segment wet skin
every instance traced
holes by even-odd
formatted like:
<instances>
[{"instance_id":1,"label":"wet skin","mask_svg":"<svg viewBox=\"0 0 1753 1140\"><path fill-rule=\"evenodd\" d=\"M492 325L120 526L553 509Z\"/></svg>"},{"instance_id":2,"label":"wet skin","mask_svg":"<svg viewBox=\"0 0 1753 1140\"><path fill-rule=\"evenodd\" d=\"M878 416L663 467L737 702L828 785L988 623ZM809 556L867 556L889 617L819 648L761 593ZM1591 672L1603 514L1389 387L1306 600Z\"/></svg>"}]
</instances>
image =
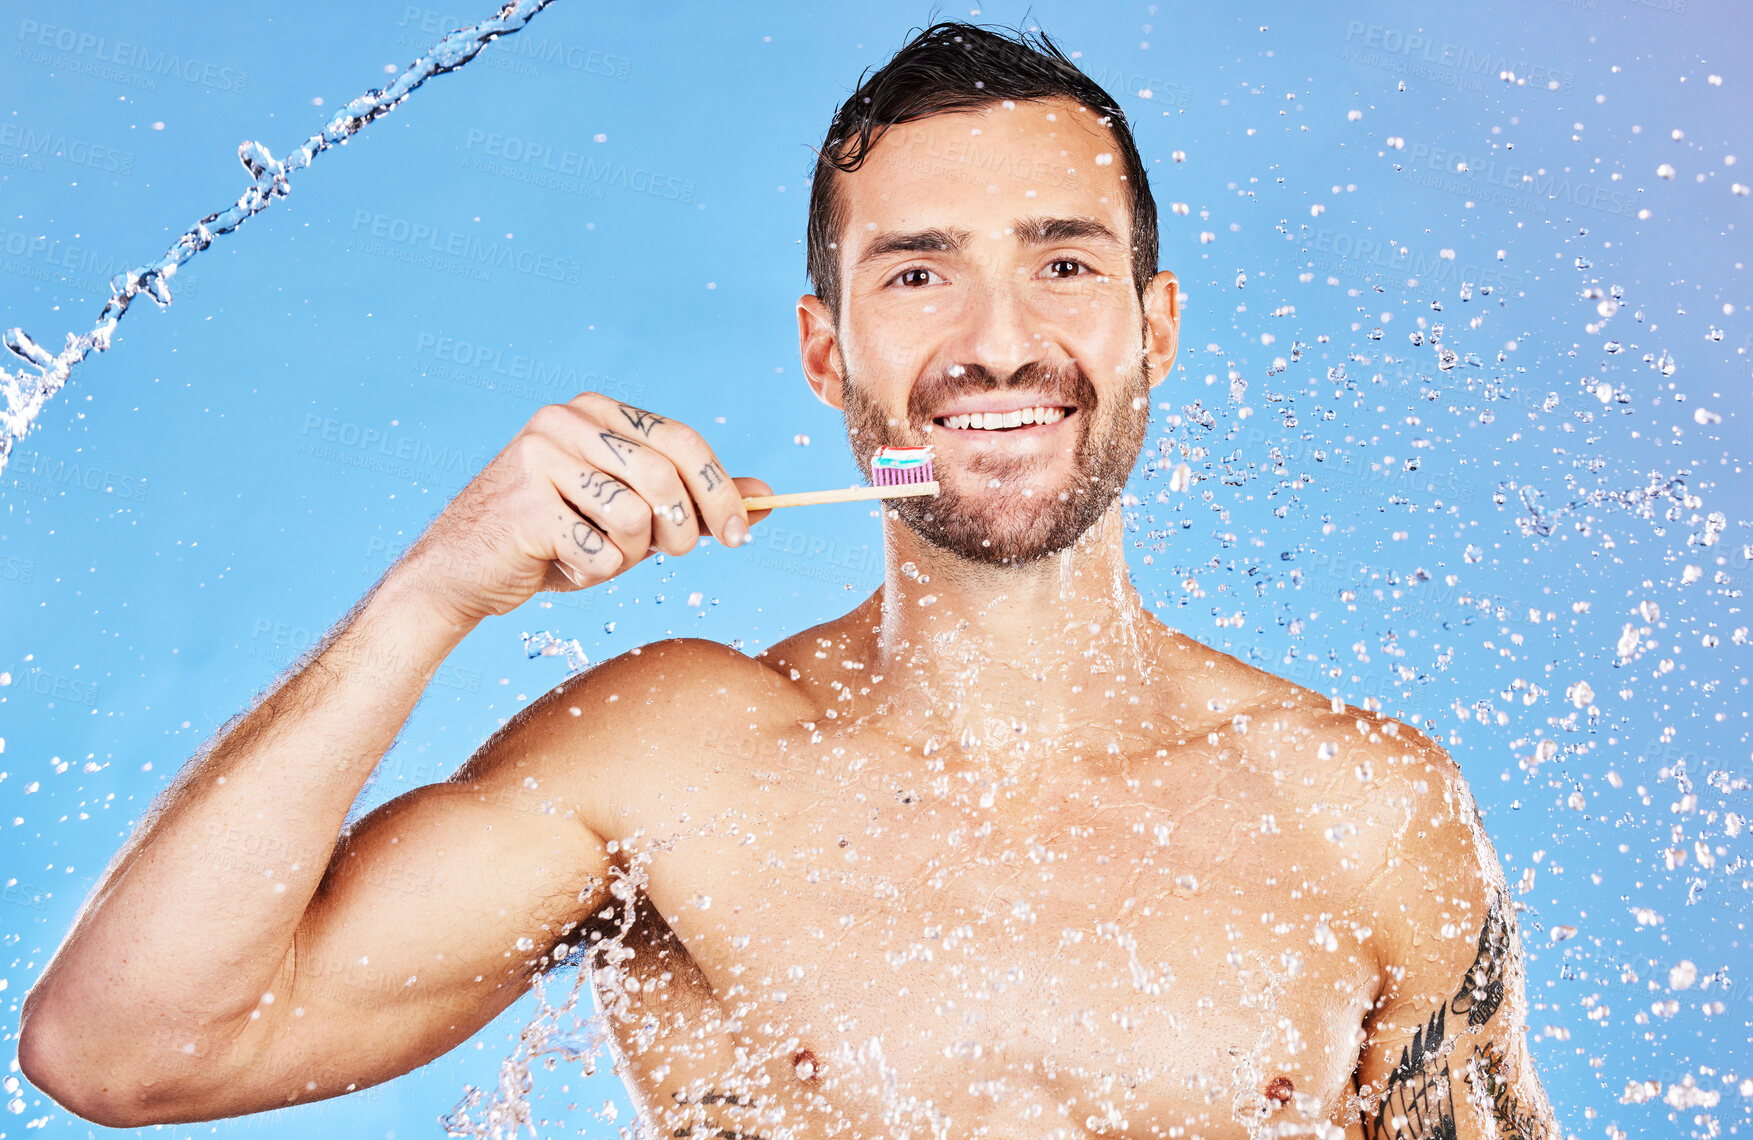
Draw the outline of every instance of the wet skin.
<instances>
[{"instance_id":1,"label":"wet skin","mask_svg":"<svg viewBox=\"0 0 1753 1140\"><path fill-rule=\"evenodd\" d=\"M1028 723L988 722L965 747L957 716L896 721L882 714L886 682L872 670L879 599L772 649L756 665L707 642L664 643L604 669L592 696L644 702L649 714L615 733L617 758L563 796L596 833L619 837L616 865L642 884L651 905L639 917L638 956L595 981L619 1040L623 1075L664 1129L772 1135L933 1135L1026 1135L1239 1135L1274 1120L1334 1121L1366 1136L1354 1085L1372 1029L1398 1057L1404 1007L1420 1004L1393 976L1397 966L1456 957L1462 979L1499 878L1454 766L1415 730L1300 689L1156 626L1144 636L1151 652L1129 677L1103 668L1036 681L1043 693L1083 680L1089 716ZM685 710L699 734L689 755L657 727ZM1448 877L1470 888L1434 906L1429 886ZM675 677L705 674L719 685L678 696ZM590 812L610 785L622 789L615 813Z\"/></svg>"},{"instance_id":2,"label":"wet skin","mask_svg":"<svg viewBox=\"0 0 1753 1140\"><path fill-rule=\"evenodd\" d=\"M1422 733L1259 672L1155 622L1126 582L1117 507L1063 554L1024 565L990 565L991 549L1027 550L1080 495L1113 496L1088 470L1087 438L1135 456L1149 408L1140 393L1167 376L1178 338L1178 283L1160 273L1140 305L1129 274L1127 200L1107 133L1076 105L1050 101L896 126L842 185L848 217L839 314L809 296L799 306L805 375L824 402L847 409L852 448L932 443L960 533L889 513L886 586L856 611L748 659L699 642L655 646L605 667L578 708L637 701L641 713L589 731L608 761L567 771L565 800L650 898L636 994L611 970L597 984L621 1040L622 1071L664 1133L680 1135L1243 1135L1287 1120L1379 1136L1513 1131L1514 1112L1544 1100L1521 1056L1518 981L1504 1014L1395 1072L1415 1034L1463 988L1503 880L1455 765ZM1501 1041L1513 1065L1496 1069L1508 1108L1475 1109L1454 1093L1477 1045ZM1064 420L1007 431L959 430L953 413L1036 403L1065 406ZM1024 161L974 179L944 157L971 140ZM959 383L953 370L977 365L982 384Z\"/></svg>"},{"instance_id":3,"label":"wet skin","mask_svg":"<svg viewBox=\"0 0 1753 1140\"><path fill-rule=\"evenodd\" d=\"M446 654L483 612L506 613L539 589L607 580L660 544L674 555L693 549L714 495L736 494L718 461L696 451L656 496L633 472L678 433L668 418L588 395L551 414L540 452L572 494L562 543L515 566L467 562L544 535L508 529L531 478L501 453L308 666L190 769L117 861L27 1002L20 1055L29 1076L92 1119L119 1126L230 1115L341 1094L392 1078L457 1046L581 946L628 1085L661 1136L1247 1136L1277 1129L1376 1138L1556 1135L1528 1056L1513 903L1456 763L1417 729L1275 678L1161 624L1130 586L1113 465L1128 469L1177 353L1179 282L1159 272L1140 297L1130 273L1129 204L1107 130L1074 104L1052 101L932 117L891 129L858 172L846 176L841 311L805 296L797 312L805 375L818 397L847 412L853 450L930 442L944 495L883 516L886 584L853 612L751 656L687 639L646 646L569 679L508 722L450 780L397 797L334 841L348 806ZM237 831L274 853L254 875L213 867L207 847ZM470 614L426 596L441 567L499 591ZM1005 432L962 427L958 415L1048 404L1064 417ZM1082 535L1059 553L1033 557L1068 526ZM577 455L552 440L588 421ZM618 529L602 520L633 503L640 517ZM971 138L998 161L962 163Z\"/></svg>"}]
</instances>

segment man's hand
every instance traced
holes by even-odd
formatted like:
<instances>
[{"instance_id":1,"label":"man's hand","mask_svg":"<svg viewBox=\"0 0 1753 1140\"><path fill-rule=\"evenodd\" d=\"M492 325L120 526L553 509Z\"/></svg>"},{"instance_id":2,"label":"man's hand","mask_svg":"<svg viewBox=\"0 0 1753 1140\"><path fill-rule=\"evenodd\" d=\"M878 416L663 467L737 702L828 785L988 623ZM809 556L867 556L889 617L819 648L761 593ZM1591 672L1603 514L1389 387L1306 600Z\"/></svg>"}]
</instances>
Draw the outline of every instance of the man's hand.
<instances>
[{"instance_id":1,"label":"man's hand","mask_svg":"<svg viewBox=\"0 0 1753 1140\"><path fill-rule=\"evenodd\" d=\"M614 577L656 551L678 556L691 551L704 533L734 547L748 541L749 525L767 512L746 512L741 497L771 491L760 479L732 479L705 440L689 426L595 393L583 393L569 402L541 407L514 439L458 494L390 573L411 580L458 625L471 625L486 616L507 613L541 590L578 590Z\"/></svg>"}]
</instances>

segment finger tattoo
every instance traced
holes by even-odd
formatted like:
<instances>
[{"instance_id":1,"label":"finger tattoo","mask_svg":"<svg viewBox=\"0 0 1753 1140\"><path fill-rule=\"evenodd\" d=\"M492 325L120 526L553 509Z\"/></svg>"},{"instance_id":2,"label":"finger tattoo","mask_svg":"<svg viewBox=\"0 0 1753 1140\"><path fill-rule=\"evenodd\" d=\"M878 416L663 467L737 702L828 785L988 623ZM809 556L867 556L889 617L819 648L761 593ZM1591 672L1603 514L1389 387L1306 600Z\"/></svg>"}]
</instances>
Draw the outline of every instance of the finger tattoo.
<instances>
[{"instance_id":1,"label":"finger tattoo","mask_svg":"<svg viewBox=\"0 0 1753 1140\"><path fill-rule=\"evenodd\" d=\"M665 419L650 412L634 408L624 404L617 405L623 416L635 430L639 431L647 440L653 427L666 423Z\"/></svg>"},{"instance_id":2,"label":"finger tattoo","mask_svg":"<svg viewBox=\"0 0 1753 1140\"><path fill-rule=\"evenodd\" d=\"M625 484L599 472L586 472L581 475L581 488L591 494L592 498L605 506L612 504L616 497L628 490Z\"/></svg>"},{"instance_id":3,"label":"finger tattoo","mask_svg":"<svg viewBox=\"0 0 1753 1140\"><path fill-rule=\"evenodd\" d=\"M625 466L628 462L628 458L636 448L643 446L637 441L620 435L611 430L605 429L599 433L599 437Z\"/></svg>"},{"instance_id":4,"label":"finger tattoo","mask_svg":"<svg viewBox=\"0 0 1753 1140\"><path fill-rule=\"evenodd\" d=\"M583 552L589 555L596 555L607 548L607 538L602 532L585 520L578 520L573 523L572 536L577 547Z\"/></svg>"}]
</instances>

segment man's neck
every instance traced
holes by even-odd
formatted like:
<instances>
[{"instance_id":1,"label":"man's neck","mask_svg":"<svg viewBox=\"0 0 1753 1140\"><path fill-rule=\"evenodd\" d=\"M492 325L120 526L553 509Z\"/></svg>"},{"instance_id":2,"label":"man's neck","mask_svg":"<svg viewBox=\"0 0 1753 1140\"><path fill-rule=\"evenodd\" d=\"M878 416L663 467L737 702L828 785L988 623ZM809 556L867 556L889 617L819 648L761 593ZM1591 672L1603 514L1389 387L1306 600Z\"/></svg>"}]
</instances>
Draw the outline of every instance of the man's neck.
<instances>
[{"instance_id":1,"label":"man's neck","mask_svg":"<svg viewBox=\"0 0 1753 1140\"><path fill-rule=\"evenodd\" d=\"M848 618L849 642L831 649L861 658L864 678L853 688L865 690L846 713L876 712L892 723L911 722L960 738L988 739L1007 725L1015 731L1057 733L1084 725L1111 724L1139 712L1135 696L1173 681L1169 674L1199 667L1197 645L1152 618L1128 578L1118 502L1075 543L1059 553L1019 567L980 565L925 543L896 518L885 519L886 580L883 590Z\"/></svg>"}]
</instances>

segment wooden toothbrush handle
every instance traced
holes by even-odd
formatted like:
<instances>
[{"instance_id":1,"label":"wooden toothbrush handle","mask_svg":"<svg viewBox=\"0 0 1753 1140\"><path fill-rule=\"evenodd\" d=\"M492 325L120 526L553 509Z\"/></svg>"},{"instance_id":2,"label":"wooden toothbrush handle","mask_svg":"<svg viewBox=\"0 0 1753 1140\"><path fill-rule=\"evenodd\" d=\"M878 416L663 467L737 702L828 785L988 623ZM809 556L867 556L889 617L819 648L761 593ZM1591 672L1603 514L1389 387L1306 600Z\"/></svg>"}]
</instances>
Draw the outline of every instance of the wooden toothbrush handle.
<instances>
[{"instance_id":1,"label":"wooden toothbrush handle","mask_svg":"<svg viewBox=\"0 0 1753 1140\"><path fill-rule=\"evenodd\" d=\"M856 487L807 492L745 497L742 504L749 510L763 510L784 507L934 495L939 491L939 482L930 482L867 487Z\"/></svg>"}]
</instances>

